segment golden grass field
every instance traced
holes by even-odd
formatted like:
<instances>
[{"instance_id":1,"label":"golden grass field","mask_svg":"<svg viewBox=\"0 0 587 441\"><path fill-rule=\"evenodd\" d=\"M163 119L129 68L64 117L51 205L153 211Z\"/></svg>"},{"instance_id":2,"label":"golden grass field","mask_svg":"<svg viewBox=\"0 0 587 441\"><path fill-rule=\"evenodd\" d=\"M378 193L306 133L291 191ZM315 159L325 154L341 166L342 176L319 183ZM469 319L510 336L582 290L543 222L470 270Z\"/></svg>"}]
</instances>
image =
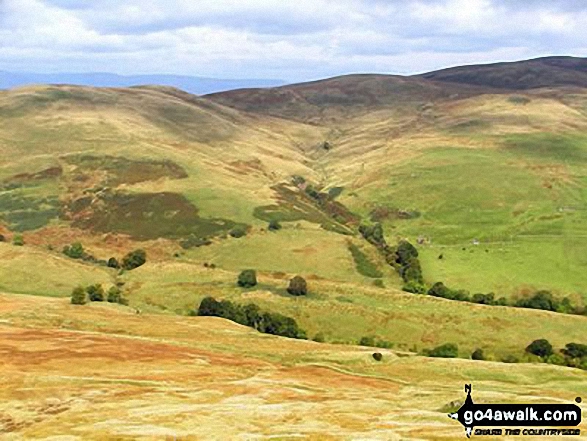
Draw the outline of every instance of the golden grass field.
<instances>
[{"instance_id":1,"label":"golden grass field","mask_svg":"<svg viewBox=\"0 0 587 441\"><path fill-rule=\"evenodd\" d=\"M265 335L220 319L138 314L131 308L100 304L73 307L67 300L2 294L0 298L0 375L3 385L0 403L0 432L2 439L89 440L115 439L178 440L278 439L337 440L452 440L464 438L464 430L441 410L448 402L464 399L463 384L472 382L477 402L568 402L587 387L587 378L583 371L544 365L505 365L501 363L430 359L384 349L381 363L371 357L373 349L300 341Z\"/></svg>"}]
</instances>

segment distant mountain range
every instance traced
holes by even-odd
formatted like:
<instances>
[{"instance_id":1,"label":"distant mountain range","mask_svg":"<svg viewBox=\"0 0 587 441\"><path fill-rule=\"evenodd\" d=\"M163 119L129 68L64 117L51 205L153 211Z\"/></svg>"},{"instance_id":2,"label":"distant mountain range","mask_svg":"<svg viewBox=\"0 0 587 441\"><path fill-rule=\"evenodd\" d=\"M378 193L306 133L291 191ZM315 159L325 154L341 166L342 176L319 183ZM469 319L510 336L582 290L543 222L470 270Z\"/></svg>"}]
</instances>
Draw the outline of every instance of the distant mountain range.
<instances>
[{"instance_id":1,"label":"distant mountain range","mask_svg":"<svg viewBox=\"0 0 587 441\"><path fill-rule=\"evenodd\" d=\"M50 74L28 73L16 73L0 71L0 89L8 89L21 86L37 84L62 84L101 87L126 87L144 85L158 85L175 87L191 93L199 95L244 88L259 88L280 86L286 83L282 80L262 79L222 79L174 75L136 75L126 76L109 73L62 73Z\"/></svg>"}]
</instances>

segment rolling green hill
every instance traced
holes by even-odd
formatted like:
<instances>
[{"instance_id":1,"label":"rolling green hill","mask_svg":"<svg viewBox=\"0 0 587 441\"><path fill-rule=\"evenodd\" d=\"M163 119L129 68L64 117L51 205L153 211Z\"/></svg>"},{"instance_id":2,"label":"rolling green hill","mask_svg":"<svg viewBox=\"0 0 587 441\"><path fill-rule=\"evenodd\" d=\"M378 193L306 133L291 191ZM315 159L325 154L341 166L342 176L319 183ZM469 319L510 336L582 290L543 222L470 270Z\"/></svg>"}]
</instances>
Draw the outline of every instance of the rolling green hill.
<instances>
[{"instance_id":1,"label":"rolling green hill","mask_svg":"<svg viewBox=\"0 0 587 441\"><path fill-rule=\"evenodd\" d=\"M454 439L462 428L450 426L445 414L465 382L475 381L486 399L569 401L584 382L584 370L544 364L524 349L535 339L547 339L558 353L569 342L586 344L587 258L587 89L582 82L584 60L551 59L509 64L466 67L415 77L357 75L263 90L250 89L198 97L168 87L104 88L41 86L0 92L0 350L8 355L0 367L0 375L10 387L1 394L0 429L28 439L60 435L65 427L75 427L80 439L129 439L194 435L207 437L221 424L229 435L265 436L272 432L262 411L270 412L284 439ZM216 317L192 317L205 297L213 297L237 316L241 306L255 304L264 314L255 326L295 321L311 342L269 336ZM406 271L414 272L419 262L424 278L415 284L418 289L443 282L452 296L493 292L500 307L404 292ZM94 284L119 289L129 305L98 303L70 305L72 288ZM558 303L554 312L513 306L542 290L551 291ZM444 343L456 343L458 360L435 360L421 355ZM132 249L146 250L145 265L116 267ZM307 295L291 296L287 283L296 274L307 280ZM240 271L255 268L258 284L244 288L236 284ZM486 361L467 360L475 349L484 349ZM378 346L384 361L376 362L368 346ZM410 254L404 239L417 247L418 261ZM197 413L197 425L177 415ZM256 415L239 411L246 402ZM585 367L587 360L574 360L574 367ZM283 418L274 419L276 409L283 409ZM93 412L81 412L92 401Z\"/></svg>"}]
</instances>

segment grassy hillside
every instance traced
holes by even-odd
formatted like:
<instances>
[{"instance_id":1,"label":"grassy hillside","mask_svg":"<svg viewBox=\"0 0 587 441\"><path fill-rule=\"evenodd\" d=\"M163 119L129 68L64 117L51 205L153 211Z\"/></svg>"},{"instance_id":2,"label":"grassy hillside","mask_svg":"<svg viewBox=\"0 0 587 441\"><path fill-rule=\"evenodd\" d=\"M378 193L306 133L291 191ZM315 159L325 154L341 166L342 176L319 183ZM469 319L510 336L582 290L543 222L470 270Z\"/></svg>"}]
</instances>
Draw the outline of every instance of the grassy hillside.
<instances>
[{"instance_id":1,"label":"grassy hillside","mask_svg":"<svg viewBox=\"0 0 587 441\"><path fill-rule=\"evenodd\" d=\"M137 314L126 308L107 305L72 306L61 300L2 294L0 298L0 350L4 356L0 374L6 387L2 388L0 404L0 430L11 439L43 439L67 435L73 439L157 439L179 437L190 439L236 439L243 436L317 440L369 438L375 440L403 439L453 440L464 436L462 426L446 417L449 402L464 399L463 384L473 382L475 399L481 402L570 402L586 385L582 371L543 365L507 365L489 362L429 359L383 349L383 361L377 362L371 357L372 349L292 340L264 335L216 318L192 318Z\"/></svg>"},{"instance_id":2,"label":"grassy hillside","mask_svg":"<svg viewBox=\"0 0 587 441\"><path fill-rule=\"evenodd\" d=\"M433 78L360 75L264 90L248 90L198 97L170 88L95 89L80 87L33 87L0 92L0 291L0 352L0 376L7 385L0 401L0 430L17 439L40 439L67 434L76 439L158 439L165 437L218 439L273 436L279 439L455 439L463 430L445 417L448 402L462 398L463 383L473 382L479 401L573 400L585 381L583 370L535 364L524 348L535 339L548 339L557 351L570 342L585 343L586 316L461 302L400 291L405 282L393 266L393 247L404 238L417 246L426 289L439 280L454 289L496 294L510 304L543 288L581 308L587 301L587 90L576 81L585 72L579 60L543 60L515 65L469 68L435 74ZM208 295L240 305L256 304L265 312L293 317L310 339L325 340L323 344L277 338L216 318L190 317ZM94 303L76 307L68 302L73 286L119 286L130 307ZM147 263L135 269L112 269L105 264L138 248L146 251ZM416 355L444 343L457 343L459 359L435 360ZM305 277L308 295L294 298L285 288L294 275ZM258 284L250 289L237 286L237 276L243 269L257 269ZM481 347L490 360L518 359L525 364L469 361L472 351ZM355 346L361 339L385 346L380 364L370 355L377 349ZM83 259L68 258L61 250L75 243L83 244ZM532 82L523 72L538 63L541 70ZM518 71L516 91L503 78ZM373 224L381 224L384 238L375 236Z\"/></svg>"}]
</instances>

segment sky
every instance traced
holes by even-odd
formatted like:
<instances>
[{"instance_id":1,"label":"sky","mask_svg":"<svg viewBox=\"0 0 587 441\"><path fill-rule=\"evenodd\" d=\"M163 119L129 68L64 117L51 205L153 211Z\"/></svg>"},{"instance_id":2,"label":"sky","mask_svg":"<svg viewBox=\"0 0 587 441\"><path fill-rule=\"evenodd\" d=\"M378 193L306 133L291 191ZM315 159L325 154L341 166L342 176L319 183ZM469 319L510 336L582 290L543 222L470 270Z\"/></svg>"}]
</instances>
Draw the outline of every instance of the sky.
<instances>
[{"instance_id":1,"label":"sky","mask_svg":"<svg viewBox=\"0 0 587 441\"><path fill-rule=\"evenodd\" d=\"M124 75L139 74L171 74L226 78L271 78L294 82L322 78L349 73L378 73L411 74L457 65L501 61L511 61L549 55L587 56L587 1L581 0L226 0L0 0L0 70L16 72L110 72Z\"/></svg>"}]
</instances>

